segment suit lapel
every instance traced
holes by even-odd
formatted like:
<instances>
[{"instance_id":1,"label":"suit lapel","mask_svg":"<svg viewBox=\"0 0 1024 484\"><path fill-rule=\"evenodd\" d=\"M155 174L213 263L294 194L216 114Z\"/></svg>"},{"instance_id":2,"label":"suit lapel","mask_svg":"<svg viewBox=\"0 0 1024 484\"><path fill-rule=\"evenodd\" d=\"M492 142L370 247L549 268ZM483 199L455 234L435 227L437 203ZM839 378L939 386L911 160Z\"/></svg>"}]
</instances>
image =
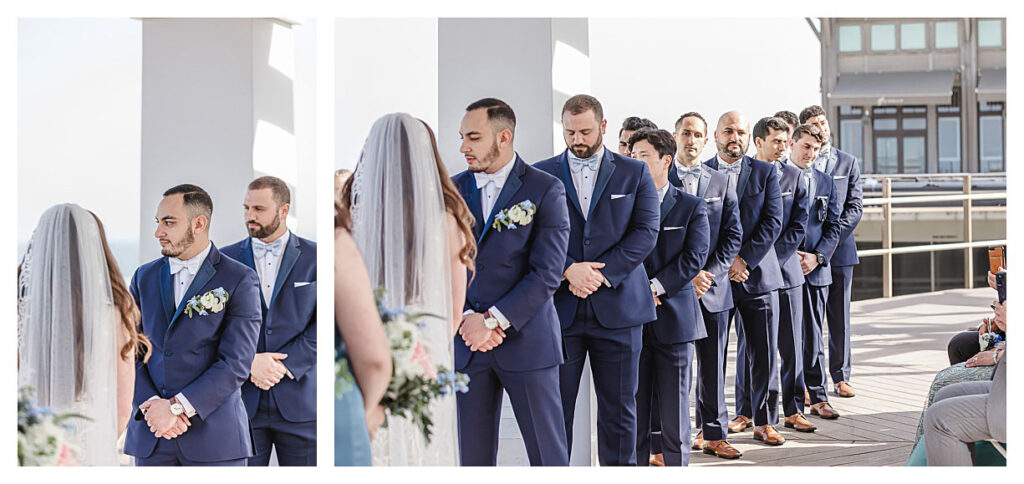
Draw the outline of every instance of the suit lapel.
<instances>
[{"instance_id":1,"label":"suit lapel","mask_svg":"<svg viewBox=\"0 0 1024 484\"><path fill-rule=\"evenodd\" d=\"M483 225L485 221L482 214L482 207L480 197L480 191L476 186L475 176L471 173L467 172L463 179L461 186L463 196L467 203L472 214L477 222L473 227L473 231L478 240L481 235Z\"/></svg>"},{"instance_id":2,"label":"suit lapel","mask_svg":"<svg viewBox=\"0 0 1024 484\"><path fill-rule=\"evenodd\" d=\"M598 202L601 198L615 167L612 154L606 147L603 159L595 183L590 205L587 216L588 220L596 208Z\"/></svg>"},{"instance_id":3,"label":"suit lapel","mask_svg":"<svg viewBox=\"0 0 1024 484\"><path fill-rule=\"evenodd\" d=\"M750 176L752 169L751 163L754 161L750 158L745 156L738 162L742 164L738 179L736 192L738 197L745 192L745 188Z\"/></svg>"},{"instance_id":4,"label":"suit lapel","mask_svg":"<svg viewBox=\"0 0 1024 484\"><path fill-rule=\"evenodd\" d=\"M478 244L491 228L495 215L505 207L520 188L523 183L521 178L525 170L525 166L520 166L521 161L517 155L512 168L497 198L479 237Z\"/></svg>"},{"instance_id":5,"label":"suit lapel","mask_svg":"<svg viewBox=\"0 0 1024 484\"><path fill-rule=\"evenodd\" d=\"M170 324L174 311L174 298L173 277L170 273L168 260L165 256L163 260L163 265L159 271L159 286L162 305L166 320Z\"/></svg>"},{"instance_id":6,"label":"suit lapel","mask_svg":"<svg viewBox=\"0 0 1024 484\"><path fill-rule=\"evenodd\" d=\"M683 187L683 183L677 169L675 160L670 164L668 175L669 183L674 186Z\"/></svg>"},{"instance_id":7,"label":"suit lapel","mask_svg":"<svg viewBox=\"0 0 1024 484\"><path fill-rule=\"evenodd\" d=\"M294 234L290 233L288 243L285 247L275 280L275 284L270 301L264 303L268 309L276 299L283 286L285 281L293 268L299 256L298 239Z\"/></svg>"},{"instance_id":8,"label":"suit lapel","mask_svg":"<svg viewBox=\"0 0 1024 484\"><path fill-rule=\"evenodd\" d=\"M186 305L190 299L198 294L199 290L207 284L214 275L216 271L213 265L215 257L220 257L214 246L211 249L196 275L186 291L169 323L168 331L183 312Z\"/></svg>"},{"instance_id":9,"label":"suit lapel","mask_svg":"<svg viewBox=\"0 0 1024 484\"><path fill-rule=\"evenodd\" d=\"M698 197L703 198L706 192L710 182L712 175L707 169L701 169L701 176L698 182L697 192L696 193Z\"/></svg>"},{"instance_id":10,"label":"suit lapel","mask_svg":"<svg viewBox=\"0 0 1024 484\"><path fill-rule=\"evenodd\" d=\"M835 168L838 159L838 155L837 148L831 147L829 151L829 159L826 165L825 173L831 176Z\"/></svg>"},{"instance_id":11,"label":"suit lapel","mask_svg":"<svg viewBox=\"0 0 1024 484\"><path fill-rule=\"evenodd\" d=\"M675 190L673 190L671 184L670 184L661 205L661 215L660 219L661 223L663 223L668 214L669 214L676 204L676 197Z\"/></svg>"},{"instance_id":12,"label":"suit lapel","mask_svg":"<svg viewBox=\"0 0 1024 484\"><path fill-rule=\"evenodd\" d=\"M566 153L564 151L556 163L556 171L558 178L562 180L569 201L569 205L573 208L583 217L583 215L579 199L572 178Z\"/></svg>"},{"instance_id":13,"label":"suit lapel","mask_svg":"<svg viewBox=\"0 0 1024 484\"><path fill-rule=\"evenodd\" d=\"M255 265L254 255L252 247L252 238L247 238L242 242L241 262L257 273ZM261 303L264 309L268 308L268 303L264 300L262 291L259 291Z\"/></svg>"}]
</instances>

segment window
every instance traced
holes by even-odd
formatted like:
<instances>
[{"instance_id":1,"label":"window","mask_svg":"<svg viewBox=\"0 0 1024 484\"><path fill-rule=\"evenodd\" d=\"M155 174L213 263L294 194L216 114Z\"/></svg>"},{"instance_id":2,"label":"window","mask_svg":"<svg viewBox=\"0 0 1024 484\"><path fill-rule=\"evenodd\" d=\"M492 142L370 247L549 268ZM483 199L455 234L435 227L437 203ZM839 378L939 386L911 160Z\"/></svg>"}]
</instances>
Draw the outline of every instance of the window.
<instances>
[{"instance_id":1,"label":"window","mask_svg":"<svg viewBox=\"0 0 1024 484\"><path fill-rule=\"evenodd\" d=\"M960 111L958 106L937 106L938 140L938 172L943 173L956 173L962 171L961 152L961 146Z\"/></svg>"},{"instance_id":2,"label":"window","mask_svg":"<svg viewBox=\"0 0 1024 484\"><path fill-rule=\"evenodd\" d=\"M861 25L841 25L839 28L839 52L858 52L862 50L861 33Z\"/></svg>"},{"instance_id":3,"label":"window","mask_svg":"<svg viewBox=\"0 0 1024 484\"><path fill-rule=\"evenodd\" d=\"M925 23L902 23L900 26L900 50L918 50L925 49L926 45Z\"/></svg>"},{"instance_id":4,"label":"window","mask_svg":"<svg viewBox=\"0 0 1024 484\"><path fill-rule=\"evenodd\" d=\"M1003 45L1002 22L1000 19L991 19L987 20L978 20L978 43L979 47L1000 47Z\"/></svg>"},{"instance_id":5,"label":"window","mask_svg":"<svg viewBox=\"0 0 1024 484\"><path fill-rule=\"evenodd\" d=\"M840 149L854 156L857 160L862 173L864 171L863 162L863 130L862 117L864 113L864 108L857 106L840 105L839 110L839 119L838 140L833 142ZM832 137L835 138L835 132Z\"/></svg>"},{"instance_id":6,"label":"window","mask_svg":"<svg viewBox=\"0 0 1024 484\"><path fill-rule=\"evenodd\" d=\"M894 137L884 137L876 136L876 149L875 156L877 171L880 174L891 174L898 173L898 152L897 145L898 139Z\"/></svg>"},{"instance_id":7,"label":"window","mask_svg":"<svg viewBox=\"0 0 1024 484\"><path fill-rule=\"evenodd\" d=\"M872 51L890 51L895 50L895 24L876 24L871 26L871 37L870 42Z\"/></svg>"},{"instance_id":8,"label":"window","mask_svg":"<svg viewBox=\"0 0 1024 484\"><path fill-rule=\"evenodd\" d=\"M953 21L935 22L935 49L942 49L959 48L959 32L958 28L959 22Z\"/></svg>"},{"instance_id":9,"label":"window","mask_svg":"<svg viewBox=\"0 0 1024 484\"><path fill-rule=\"evenodd\" d=\"M908 136L903 138L902 142L903 156L903 166L902 173L923 173L926 171L925 158L925 136Z\"/></svg>"},{"instance_id":10,"label":"window","mask_svg":"<svg viewBox=\"0 0 1024 484\"><path fill-rule=\"evenodd\" d=\"M875 155L877 172L882 174L901 173L923 173L927 171L927 162L926 133L927 127L926 108L922 106L908 106L906 107L875 107L872 111L875 145Z\"/></svg>"},{"instance_id":11,"label":"window","mask_svg":"<svg viewBox=\"0 0 1024 484\"><path fill-rule=\"evenodd\" d=\"M987 103L981 102L979 106L979 144L980 172L1000 172L1005 171L1003 155L1003 144L1004 140L1003 131L1003 107L1001 103Z\"/></svg>"}]
</instances>

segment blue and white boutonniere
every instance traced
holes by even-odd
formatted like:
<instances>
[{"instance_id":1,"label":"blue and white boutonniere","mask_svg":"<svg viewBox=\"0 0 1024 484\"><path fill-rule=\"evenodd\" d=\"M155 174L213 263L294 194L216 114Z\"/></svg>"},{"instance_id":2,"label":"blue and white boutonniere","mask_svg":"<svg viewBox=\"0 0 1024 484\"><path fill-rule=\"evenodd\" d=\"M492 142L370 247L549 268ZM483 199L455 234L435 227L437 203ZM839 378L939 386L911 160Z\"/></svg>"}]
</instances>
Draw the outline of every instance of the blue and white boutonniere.
<instances>
[{"instance_id":1,"label":"blue and white boutonniere","mask_svg":"<svg viewBox=\"0 0 1024 484\"><path fill-rule=\"evenodd\" d=\"M521 225L527 225L532 222L533 217L536 212L536 205L529 200L525 200L496 214L491 227L499 231L504 227L514 230Z\"/></svg>"},{"instance_id":2,"label":"blue and white boutonniere","mask_svg":"<svg viewBox=\"0 0 1024 484\"><path fill-rule=\"evenodd\" d=\"M191 319L193 311L197 312L199 316L204 316L210 313L217 313L223 310L230 295L221 286L202 295L197 295L191 298L186 304L184 311Z\"/></svg>"}]
</instances>

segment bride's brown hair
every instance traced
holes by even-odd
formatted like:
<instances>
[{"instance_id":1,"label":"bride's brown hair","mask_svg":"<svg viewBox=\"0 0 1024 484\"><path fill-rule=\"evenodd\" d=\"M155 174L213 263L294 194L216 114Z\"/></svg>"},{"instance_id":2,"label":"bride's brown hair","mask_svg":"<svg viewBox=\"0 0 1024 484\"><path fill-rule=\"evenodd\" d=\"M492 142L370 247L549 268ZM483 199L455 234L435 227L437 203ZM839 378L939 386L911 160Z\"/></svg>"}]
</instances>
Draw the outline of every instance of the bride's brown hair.
<instances>
[{"instance_id":1,"label":"bride's brown hair","mask_svg":"<svg viewBox=\"0 0 1024 484\"><path fill-rule=\"evenodd\" d=\"M144 363L148 361L152 349L152 345L148 338L137 329L141 319L141 314L121 275L117 262L107 242L103 224L97 216L90 211L98 226L100 237L106 260L114 305L120 317L121 323L128 335L128 341L120 348L119 355L124 360L129 359L134 348L136 352L136 357Z\"/></svg>"}]
</instances>

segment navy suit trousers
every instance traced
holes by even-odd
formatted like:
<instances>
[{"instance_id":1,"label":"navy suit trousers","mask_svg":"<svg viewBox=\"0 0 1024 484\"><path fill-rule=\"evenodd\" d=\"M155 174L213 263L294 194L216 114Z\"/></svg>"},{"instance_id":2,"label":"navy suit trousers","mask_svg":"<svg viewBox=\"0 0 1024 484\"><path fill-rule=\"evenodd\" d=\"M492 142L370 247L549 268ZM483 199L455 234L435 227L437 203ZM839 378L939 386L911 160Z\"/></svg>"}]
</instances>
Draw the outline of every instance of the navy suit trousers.
<instances>
[{"instance_id":1,"label":"navy suit trousers","mask_svg":"<svg viewBox=\"0 0 1024 484\"><path fill-rule=\"evenodd\" d=\"M827 308L827 317L829 332L829 374L834 384L843 381L849 382L851 375L850 315L850 307L854 266L832 266L832 283L829 290Z\"/></svg>"},{"instance_id":2,"label":"navy suit trousers","mask_svg":"<svg viewBox=\"0 0 1024 484\"><path fill-rule=\"evenodd\" d=\"M810 284L804 284L804 295L803 299L804 315L804 383L810 399L811 404L827 402L827 383L825 369L825 359L823 333L828 295L830 290L829 286L814 286Z\"/></svg>"},{"instance_id":3,"label":"navy suit trousers","mask_svg":"<svg viewBox=\"0 0 1024 484\"><path fill-rule=\"evenodd\" d=\"M695 426L704 433L702 437L706 440L726 440L728 419L726 407L724 373L727 357L729 322L729 311L709 312L701 305L702 315L707 327L708 337L695 341L697 372Z\"/></svg>"},{"instance_id":4,"label":"navy suit trousers","mask_svg":"<svg viewBox=\"0 0 1024 484\"><path fill-rule=\"evenodd\" d=\"M748 294L739 289L741 297L736 299L736 306L730 312L731 318L736 317L738 344L737 348L736 411L739 416L744 411L750 412L756 426L773 425L778 422L778 373L777 369L778 295L777 291L760 294ZM742 407L744 401L748 402L749 410ZM738 286L734 284L733 289L737 291Z\"/></svg>"},{"instance_id":5,"label":"navy suit trousers","mask_svg":"<svg viewBox=\"0 0 1024 484\"><path fill-rule=\"evenodd\" d=\"M692 381L691 362L693 358L693 342L663 344L654 342L647 331L639 362L638 390L636 394L637 420L637 464L644 467L650 463L647 457L651 452L650 424L655 417L659 421L661 432L661 450L666 466L686 466L689 462L690 429L689 392ZM652 403L655 399L659 404L657 417L652 414Z\"/></svg>"},{"instance_id":6,"label":"navy suit trousers","mask_svg":"<svg viewBox=\"0 0 1024 484\"><path fill-rule=\"evenodd\" d=\"M288 422L279 412L276 401L268 391L261 391L257 410L251 422L255 447L253 457L249 458L248 466L268 466L272 447L276 450L279 466L316 466L317 449L316 432L316 421L302 422Z\"/></svg>"},{"instance_id":7,"label":"navy suit trousers","mask_svg":"<svg viewBox=\"0 0 1024 484\"><path fill-rule=\"evenodd\" d=\"M178 441L174 439L169 440L162 438L158 439L152 454L148 457L143 458L135 457L135 465L140 467L145 466L247 466L248 459L244 458L223 461L207 462L192 461L184 457L180 450Z\"/></svg>"},{"instance_id":8,"label":"navy suit trousers","mask_svg":"<svg viewBox=\"0 0 1024 484\"><path fill-rule=\"evenodd\" d=\"M782 406L786 417L804 412L803 339L803 285L792 288L778 290L779 298L778 350L779 356Z\"/></svg>"},{"instance_id":9,"label":"navy suit trousers","mask_svg":"<svg viewBox=\"0 0 1024 484\"><path fill-rule=\"evenodd\" d=\"M598 459L601 466L635 466L637 462L636 447L637 432L636 395L638 384L639 358L642 346L642 325L613 329L603 327L598 322L591 303L585 299L579 302L575 317L571 325L563 330L563 343L566 355L565 362L559 369L562 406L565 416L565 429L569 450L572 445L572 430L575 405L585 361L589 354L597 401Z\"/></svg>"}]
</instances>

